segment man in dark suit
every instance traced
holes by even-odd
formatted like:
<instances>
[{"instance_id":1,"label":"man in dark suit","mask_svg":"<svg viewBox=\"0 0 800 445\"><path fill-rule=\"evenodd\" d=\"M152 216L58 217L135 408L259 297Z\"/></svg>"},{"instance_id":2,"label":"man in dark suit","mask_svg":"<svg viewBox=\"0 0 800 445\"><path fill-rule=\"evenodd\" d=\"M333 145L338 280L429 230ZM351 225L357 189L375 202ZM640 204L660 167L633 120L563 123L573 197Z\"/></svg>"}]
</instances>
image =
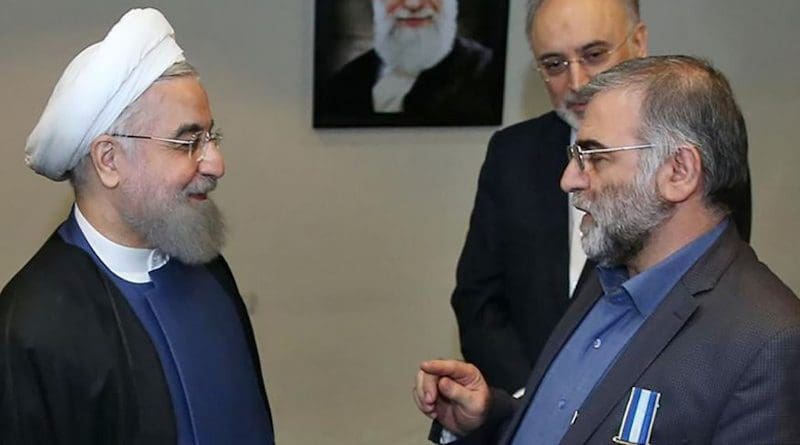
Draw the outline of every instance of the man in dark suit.
<instances>
[{"instance_id":1,"label":"man in dark suit","mask_svg":"<svg viewBox=\"0 0 800 445\"><path fill-rule=\"evenodd\" d=\"M325 126L357 122L377 124L440 125L488 125L500 123L502 102L502 81L494 59L492 50L471 39L456 35L458 8L457 0L373 0L374 28L374 48L350 61L331 77L320 92L320 109L315 112L316 124Z\"/></svg>"},{"instance_id":2,"label":"man in dark suit","mask_svg":"<svg viewBox=\"0 0 800 445\"><path fill-rule=\"evenodd\" d=\"M575 144L568 148L570 160L562 176L561 187L574 195L571 203L587 212L581 222L581 243L589 258L598 263L598 278L586 283L546 344L526 385L527 393L520 402L490 389L475 366L457 361L423 362L413 396L420 409L449 429L465 436L462 443L541 444L746 444L795 444L800 436L800 373L800 300L760 261L733 224L726 198L747 181L747 136L744 120L725 77L704 61L680 55L629 60L594 78L576 97L589 105Z\"/></svg>"},{"instance_id":3,"label":"man in dark suit","mask_svg":"<svg viewBox=\"0 0 800 445\"><path fill-rule=\"evenodd\" d=\"M554 111L497 132L491 139L481 171L469 229L457 269L457 282L451 301L458 323L462 356L476 365L490 384L512 392L523 386L548 337L568 306L571 294L579 281L586 258L580 248L577 228L581 212L570 208L567 195L558 188L558 179L567 162L562 149L573 140L585 107L574 95L593 76L624 60L647 55L647 31L639 16L639 5L637 0L546 0L528 2L527 31L537 67L544 80ZM729 200L735 221L743 238L748 241L750 229L750 189L748 181ZM591 265L584 272L593 271Z\"/></svg>"}]
</instances>

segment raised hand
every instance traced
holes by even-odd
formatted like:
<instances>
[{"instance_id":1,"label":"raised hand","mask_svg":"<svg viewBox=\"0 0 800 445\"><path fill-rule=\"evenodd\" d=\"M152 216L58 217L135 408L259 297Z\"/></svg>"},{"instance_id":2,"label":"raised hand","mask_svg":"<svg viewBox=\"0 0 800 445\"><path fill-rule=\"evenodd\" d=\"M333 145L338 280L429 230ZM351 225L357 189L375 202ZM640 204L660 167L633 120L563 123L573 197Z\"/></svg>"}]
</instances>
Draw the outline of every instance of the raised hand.
<instances>
[{"instance_id":1,"label":"raised hand","mask_svg":"<svg viewBox=\"0 0 800 445\"><path fill-rule=\"evenodd\" d=\"M419 410L432 419L438 420L445 428L457 434L464 435L477 428L485 421L489 409L490 395L489 387L478 369L473 365L461 361L451 360L434 360L421 362L412 396Z\"/></svg>"}]
</instances>

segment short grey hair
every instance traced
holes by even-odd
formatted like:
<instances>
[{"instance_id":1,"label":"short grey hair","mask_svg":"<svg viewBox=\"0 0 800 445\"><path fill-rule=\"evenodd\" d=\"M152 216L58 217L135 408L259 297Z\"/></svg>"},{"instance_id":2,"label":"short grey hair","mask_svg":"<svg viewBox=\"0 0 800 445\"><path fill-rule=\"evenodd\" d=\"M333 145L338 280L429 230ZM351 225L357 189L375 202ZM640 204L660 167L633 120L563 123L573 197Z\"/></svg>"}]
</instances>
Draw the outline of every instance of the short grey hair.
<instances>
[{"instance_id":1,"label":"short grey hair","mask_svg":"<svg viewBox=\"0 0 800 445\"><path fill-rule=\"evenodd\" d=\"M527 0L527 6L525 28L526 38L530 40L533 29L533 24L536 13L541 5L545 0ZM640 14L639 0L616 0L623 2L627 12L630 24L632 27L641 21Z\"/></svg>"},{"instance_id":2,"label":"short grey hair","mask_svg":"<svg viewBox=\"0 0 800 445\"><path fill-rule=\"evenodd\" d=\"M137 99L125 108L106 131L105 133L132 134L139 132L144 111L139 100ZM91 157L88 152L69 173L69 180L76 194L83 189L87 182L91 169ZM153 83L175 78L180 77L199 77L198 72L192 65L185 61L181 61L173 64L164 71ZM131 152L132 148L132 142L126 139L121 139L121 144L127 152Z\"/></svg>"},{"instance_id":3,"label":"short grey hair","mask_svg":"<svg viewBox=\"0 0 800 445\"><path fill-rule=\"evenodd\" d=\"M641 152L641 169L654 171L681 148L690 145L697 147L701 158L704 182L703 193L707 206L729 214L736 190L741 190L749 180L747 131L744 119L728 80L706 60L680 55L672 55L628 60L596 76L578 92L578 101L588 101L598 94L613 90L634 91L642 96L638 136L643 143L652 143L657 147Z\"/></svg>"}]
</instances>

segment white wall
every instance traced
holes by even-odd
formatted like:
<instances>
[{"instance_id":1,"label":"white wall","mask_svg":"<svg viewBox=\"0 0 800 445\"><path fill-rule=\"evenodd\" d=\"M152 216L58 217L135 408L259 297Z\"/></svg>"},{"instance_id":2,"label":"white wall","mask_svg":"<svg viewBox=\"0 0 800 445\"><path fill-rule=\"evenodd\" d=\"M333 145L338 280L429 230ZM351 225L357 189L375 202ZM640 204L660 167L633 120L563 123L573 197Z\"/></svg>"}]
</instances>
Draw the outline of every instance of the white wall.
<instances>
[{"instance_id":1,"label":"white wall","mask_svg":"<svg viewBox=\"0 0 800 445\"><path fill-rule=\"evenodd\" d=\"M425 358L457 355L457 337L449 303L455 264L462 243L487 140L494 128L313 131L311 125L313 0L152 0L169 18L190 61L198 67L212 100L215 116L226 133L225 156L228 172L215 196L230 220L231 240L225 252L250 303L280 444L423 444L428 423L415 413L410 393L417 362ZM642 0L643 16L650 23L652 53L683 52L710 57L729 75L749 123L755 209L753 242L762 257L794 290L800 290L800 280L794 260L800 249L794 240L800 209L800 153L793 133L800 117L799 46L795 23L800 16L800 2L793 0ZM3 185L0 189L0 281L5 282L25 262L65 215L71 198L68 186L49 182L24 168L23 145L62 69L77 50L102 37L108 28L133 2L114 0L0 0L0 177ZM527 68L530 58L523 35L524 0L512 0L504 122L511 123L547 110L548 105L537 76Z\"/></svg>"}]
</instances>

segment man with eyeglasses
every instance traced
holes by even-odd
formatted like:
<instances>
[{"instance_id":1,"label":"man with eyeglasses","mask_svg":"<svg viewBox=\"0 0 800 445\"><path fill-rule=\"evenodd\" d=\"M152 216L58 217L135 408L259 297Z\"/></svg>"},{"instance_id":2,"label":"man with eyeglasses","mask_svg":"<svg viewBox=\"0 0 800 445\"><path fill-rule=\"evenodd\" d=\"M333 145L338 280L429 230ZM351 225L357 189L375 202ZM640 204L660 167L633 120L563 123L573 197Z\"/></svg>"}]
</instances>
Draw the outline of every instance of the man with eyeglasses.
<instances>
[{"instance_id":1,"label":"man with eyeglasses","mask_svg":"<svg viewBox=\"0 0 800 445\"><path fill-rule=\"evenodd\" d=\"M647 55L647 28L640 18L638 0L530 0L528 4L526 30L535 59L533 65L544 80L554 111L499 131L491 139L481 171L469 229L457 269L457 282L451 301L457 319L463 357L477 366L491 385L513 392L522 388L548 337L570 303L570 295L594 274L594 266L581 251L579 224L582 212L568 206L568 196L558 188L559 176L567 161L563 148L573 140L586 105L575 95L593 76L623 61ZM744 182L741 190L726 198L733 210L733 218L744 239L748 241L750 230L750 182Z\"/></svg>"},{"instance_id":2,"label":"man with eyeglasses","mask_svg":"<svg viewBox=\"0 0 800 445\"><path fill-rule=\"evenodd\" d=\"M598 279L584 285L545 346L531 374L522 401L490 388L477 368L464 362L439 360L421 363L413 395L420 410L462 436L462 444L542 445L603 444L795 444L800 436L800 392L800 301L759 259L735 228L727 198L748 181L747 134L744 119L725 76L705 61L685 56L664 56L629 60L595 77L575 97L586 105L585 116L560 182L563 191L571 193L571 204L587 213L581 218L581 242L587 256L598 264Z\"/></svg>"},{"instance_id":3,"label":"man with eyeglasses","mask_svg":"<svg viewBox=\"0 0 800 445\"><path fill-rule=\"evenodd\" d=\"M0 442L11 444L182 444L195 443L273 444L271 416L251 325L232 273L220 253L225 238L222 215L209 196L224 173L220 133L215 129L208 98L194 68L188 64L167 20L156 9L134 9L125 14L101 41L86 48L72 60L61 77L26 145L26 161L34 171L56 181L69 179L76 197L71 213L35 255L0 293Z\"/></svg>"}]
</instances>

